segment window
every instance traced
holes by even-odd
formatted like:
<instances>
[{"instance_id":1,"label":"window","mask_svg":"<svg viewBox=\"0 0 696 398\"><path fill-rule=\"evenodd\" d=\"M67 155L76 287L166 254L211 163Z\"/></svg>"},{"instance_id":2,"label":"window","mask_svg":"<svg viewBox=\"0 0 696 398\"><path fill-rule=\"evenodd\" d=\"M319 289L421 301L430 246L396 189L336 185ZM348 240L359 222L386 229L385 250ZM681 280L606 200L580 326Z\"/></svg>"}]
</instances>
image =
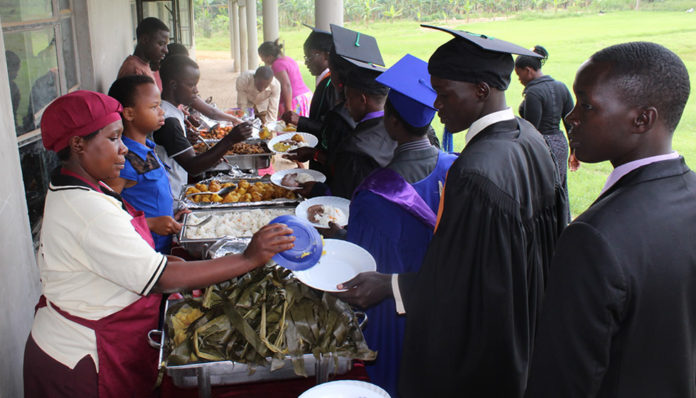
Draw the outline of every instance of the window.
<instances>
[{"instance_id":1,"label":"window","mask_svg":"<svg viewBox=\"0 0 696 398\"><path fill-rule=\"evenodd\" d=\"M31 227L35 243L38 239L45 195L48 185L50 173L58 164L55 154L46 151L41 141L39 128L41 116L47 105L54 99L61 95L79 88L79 69L75 43L74 24L71 0L2 0L0 4L0 14L8 71L8 81L10 88L16 132Z\"/></svg>"}]
</instances>

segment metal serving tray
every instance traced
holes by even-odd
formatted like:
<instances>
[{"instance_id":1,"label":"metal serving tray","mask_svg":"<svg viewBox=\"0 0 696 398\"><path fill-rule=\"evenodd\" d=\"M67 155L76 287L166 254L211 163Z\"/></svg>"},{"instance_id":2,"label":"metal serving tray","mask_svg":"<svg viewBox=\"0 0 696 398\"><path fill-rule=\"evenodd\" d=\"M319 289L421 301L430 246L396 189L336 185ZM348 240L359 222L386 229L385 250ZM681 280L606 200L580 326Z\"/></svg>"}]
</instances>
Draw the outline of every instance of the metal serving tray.
<instances>
[{"instance_id":1,"label":"metal serving tray","mask_svg":"<svg viewBox=\"0 0 696 398\"><path fill-rule=\"evenodd\" d=\"M188 253L197 258L206 258L208 249L217 241L225 236L220 236L203 239L194 239L186 238L186 232L188 228L187 223L191 213L199 217L204 217L215 214L224 214L234 212L241 212L250 211L255 209L268 210L287 210L287 214L294 214L295 204L276 204L272 206L268 205L260 205L235 208L219 209L221 208L211 209L204 209L194 210L190 213L184 215L182 228L177 236L179 244L186 249ZM250 240L251 236L227 236L227 238L244 239ZM261 202L251 202L257 204Z\"/></svg>"},{"instance_id":2,"label":"metal serving tray","mask_svg":"<svg viewBox=\"0 0 696 398\"><path fill-rule=\"evenodd\" d=\"M296 205L304 199L298 197L294 199L281 198L263 201L251 202L218 203L214 202L195 202L186 197L186 190L190 187L196 186L194 184L190 184L183 187L180 196L180 203L190 209L213 209L236 208L254 207L263 206L269 206ZM231 182L236 184L241 180L246 180L251 184L258 182L271 183L270 176L261 176L248 174L244 176L230 176L220 175L200 181L200 183L209 184L210 181L217 180L223 183Z\"/></svg>"},{"instance_id":3,"label":"metal serving tray","mask_svg":"<svg viewBox=\"0 0 696 398\"><path fill-rule=\"evenodd\" d=\"M261 154L228 154L224 155L224 159L233 165L238 167L243 170L255 170L268 168L270 165L273 152L269 150L264 140L255 138L244 140L244 143L251 144L259 144L264 148L266 152ZM229 166L223 162L221 162L212 167L210 170L225 170L229 169ZM212 147L220 140L208 139L203 140Z\"/></svg>"},{"instance_id":4,"label":"metal serving tray","mask_svg":"<svg viewBox=\"0 0 696 398\"><path fill-rule=\"evenodd\" d=\"M284 362L284 367L270 371L270 358L268 366L255 366L252 374L249 365L232 361L219 361L170 366L166 365L169 354L166 350L167 335L165 326L162 331L154 330L147 335L150 343L154 348L159 349L158 367L164 367L171 378L174 385L181 388L198 387L200 397L210 397L211 386L218 385L230 385L262 381L284 380L302 377L295 374L291 358L287 357ZM330 374L345 374L352 368L352 360L346 357L327 355L322 355L318 361L313 354L304 354L303 358L305 371L308 376L316 376L317 383L326 382ZM166 326L166 318L170 306L182 300L167 300L164 313ZM162 334L158 343L155 338L156 332Z\"/></svg>"}]
</instances>

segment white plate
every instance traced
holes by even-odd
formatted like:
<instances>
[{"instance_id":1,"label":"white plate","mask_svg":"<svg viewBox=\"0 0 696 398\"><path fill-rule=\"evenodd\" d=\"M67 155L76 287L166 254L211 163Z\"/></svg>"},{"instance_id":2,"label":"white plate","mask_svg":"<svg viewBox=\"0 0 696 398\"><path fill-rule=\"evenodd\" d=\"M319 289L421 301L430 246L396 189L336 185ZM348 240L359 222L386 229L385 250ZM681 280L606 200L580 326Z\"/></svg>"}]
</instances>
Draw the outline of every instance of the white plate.
<instances>
[{"instance_id":1,"label":"white plate","mask_svg":"<svg viewBox=\"0 0 696 398\"><path fill-rule=\"evenodd\" d=\"M315 147L318 143L318 138L312 134L300 132L288 132L284 134L279 134L268 142L268 148L275 153L279 153L284 154L289 151L278 151L273 148L274 145L279 142L292 139L290 138L295 134L300 134L304 138L305 142L301 145L294 148L291 147L289 150L295 149L301 147Z\"/></svg>"},{"instance_id":2,"label":"white plate","mask_svg":"<svg viewBox=\"0 0 696 398\"><path fill-rule=\"evenodd\" d=\"M376 271L376 263L374 259L368 251L357 245L344 240L334 239L324 239L323 250L323 254L318 263L308 269L300 271L293 271L294 276L299 280L305 284L316 289L329 292L338 292L337 285L353 278L358 274L363 272Z\"/></svg>"},{"instance_id":3,"label":"white plate","mask_svg":"<svg viewBox=\"0 0 696 398\"><path fill-rule=\"evenodd\" d=\"M318 171L309 169L296 168L292 169L281 170L276 172L271 175L271 182L274 184L289 190L294 190L301 189L298 187L291 187L285 186L281 184L282 180L286 175L294 173L301 174L305 174L311 176L311 181L318 182L322 183L326 181L326 176L322 173Z\"/></svg>"},{"instance_id":4,"label":"white plate","mask_svg":"<svg viewBox=\"0 0 696 398\"><path fill-rule=\"evenodd\" d=\"M337 220L336 224L343 227L343 226L347 225L349 217L349 211L350 201L344 198L332 196L320 196L303 201L295 208L295 215L300 218L309 222L314 226L318 228L328 228L330 226L312 222L308 219L308 215L307 211L309 207L320 204L331 206L338 209L346 216L342 219Z\"/></svg>"},{"instance_id":5,"label":"white plate","mask_svg":"<svg viewBox=\"0 0 696 398\"><path fill-rule=\"evenodd\" d=\"M303 393L297 398L390 398L390 395L384 390L376 385L362 381L352 380L338 380L316 385Z\"/></svg>"}]
</instances>

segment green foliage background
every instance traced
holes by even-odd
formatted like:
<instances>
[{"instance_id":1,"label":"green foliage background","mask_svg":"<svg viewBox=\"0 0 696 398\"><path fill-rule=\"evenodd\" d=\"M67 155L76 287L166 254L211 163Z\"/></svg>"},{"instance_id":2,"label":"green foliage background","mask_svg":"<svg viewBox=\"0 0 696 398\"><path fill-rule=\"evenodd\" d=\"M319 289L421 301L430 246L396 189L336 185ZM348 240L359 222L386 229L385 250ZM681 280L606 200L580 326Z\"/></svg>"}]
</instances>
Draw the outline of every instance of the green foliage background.
<instances>
[{"instance_id":1,"label":"green foliage background","mask_svg":"<svg viewBox=\"0 0 696 398\"><path fill-rule=\"evenodd\" d=\"M536 14L540 12L555 12L576 13L618 11L639 8L643 10L685 10L695 5L695 1L678 0L551 0L344 0L344 21L348 23L353 22L361 22L366 25L380 21L411 20L421 22L440 20L467 20L512 14ZM196 31L207 37L211 37L214 32L226 32L228 21L228 0L194 0ZM281 28L300 26L304 23L314 25L314 0L280 0L279 5L279 20ZM261 15L262 0L257 0L257 15ZM262 20L259 16L258 24L262 25Z\"/></svg>"},{"instance_id":2,"label":"green foliage background","mask_svg":"<svg viewBox=\"0 0 696 398\"><path fill-rule=\"evenodd\" d=\"M692 7L696 7L696 2L665 1L653 3L642 1L640 11L632 10L632 5L617 11L580 11L563 9L516 13L466 20L438 20L437 24L478 33L483 33L529 47L540 43L550 52L550 58L542 70L571 87L577 68L593 53L607 46L623 42L641 40L653 41L664 45L679 55L685 63L691 76L692 93L681 121L675 133L673 146L693 168L696 162L696 129L696 31L696 12L685 12ZM387 66L391 65L408 52L426 61L439 45L450 39L449 35L419 27L417 21L396 18L394 21L371 21L366 24L363 20L344 23L347 27L375 36ZM580 170L570 174L568 179L572 214L576 216L586 209L598 195L612 167L605 162L597 164L582 164ZM297 60L308 88L313 86L314 79L302 64L302 45L308 34L307 28L292 25L281 27L280 37L285 46L286 54ZM196 37L196 49L229 51L229 34L225 32L208 38ZM514 76L506 94L507 103L515 112L522 99L522 86ZM464 134L455 134L455 151L460 151L464 144ZM443 130L437 116L432 125L439 134ZM307 8L313 13L313 0Z\"/></svg>"}]
</instances>

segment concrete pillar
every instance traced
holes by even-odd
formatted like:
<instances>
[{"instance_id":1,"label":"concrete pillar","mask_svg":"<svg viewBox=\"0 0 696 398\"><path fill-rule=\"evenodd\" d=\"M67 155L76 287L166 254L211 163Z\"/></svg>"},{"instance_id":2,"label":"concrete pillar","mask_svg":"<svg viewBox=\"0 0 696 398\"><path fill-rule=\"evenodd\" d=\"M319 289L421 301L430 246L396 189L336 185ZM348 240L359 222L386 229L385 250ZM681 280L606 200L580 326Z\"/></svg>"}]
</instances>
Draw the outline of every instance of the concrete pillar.
<instances>
[{"instance_id":1,"label":"concrete pillar","mask_svg":"<svg viewBox=\"0 0 696 398\"><path fill-rule=\"evenodd\" d=\"M263 18L263 41L275 41L279 36L278 2L278 0L263 0L262 4Z\"/></svg>"},{"instance_id":2,"label":"concrete pillar","mask_svg":"<svg viewBox=\"0 0 696 398\"><path fill-rule=\"evenodd\" d=\"M248 55L248 69L256 69L259 63L259 59L257 50L259 45L257 39L257 23L256 0L247 0L246 15L247 25L248 45L247 49Z\"/></svg>"},{"instance_id":3,"label":"concrete pillar","mask_svg":"<svg viewBox=\"0 0 696 398\"><path fill-rule=\"evenodd\" d=\"M2 256L0 263L0 292L5 308L0 313L0 351L3 359L0 365L0 397L23 397L22 371L24 347L33 322L34 306L38 299L41 289L33 248L16 137L9 82L5 56L0 59L0 136L0 191L0 218L4 224L0 231L0 252ZM0 54L4 54L5 50L3 36L0 34Z\"/></svg>"},{"instance_id":4,"label":"concrete pillar","mask_svg":"<svg viewBox=\"0 0 696 398\"><path fill-rule=\"evenodd\" d=\"M231 56L234 61L234 72L241 72L240 34L239 7L237 0L229 0L228 5L230 37L231 47Z\"/></svg>"},{"instance_id":5,"label":"concrete pillar","mask_svg":"<svg viewBox=\"0 0 696 398\"><path fill-rule=\"evenodd\" d=\"M315 0L315 27L323 30L330 31L330 24L334 24L339 26L343 26L343 0Z\"/></svg>"},{"instance_id":6,"label":"concrete pillar","mask_svg":"<svg viewBox=\"0 0 696 398\"><path fill-rule=\"evenodd\" d=\"M249 69L248 56L248 42L247 38L248 34L247 24L246 1L244 0L239 0L238 4L239 8L239 34L238 39L240 54L240 70L245 71Z\"/></svg>"}]
</instances>

